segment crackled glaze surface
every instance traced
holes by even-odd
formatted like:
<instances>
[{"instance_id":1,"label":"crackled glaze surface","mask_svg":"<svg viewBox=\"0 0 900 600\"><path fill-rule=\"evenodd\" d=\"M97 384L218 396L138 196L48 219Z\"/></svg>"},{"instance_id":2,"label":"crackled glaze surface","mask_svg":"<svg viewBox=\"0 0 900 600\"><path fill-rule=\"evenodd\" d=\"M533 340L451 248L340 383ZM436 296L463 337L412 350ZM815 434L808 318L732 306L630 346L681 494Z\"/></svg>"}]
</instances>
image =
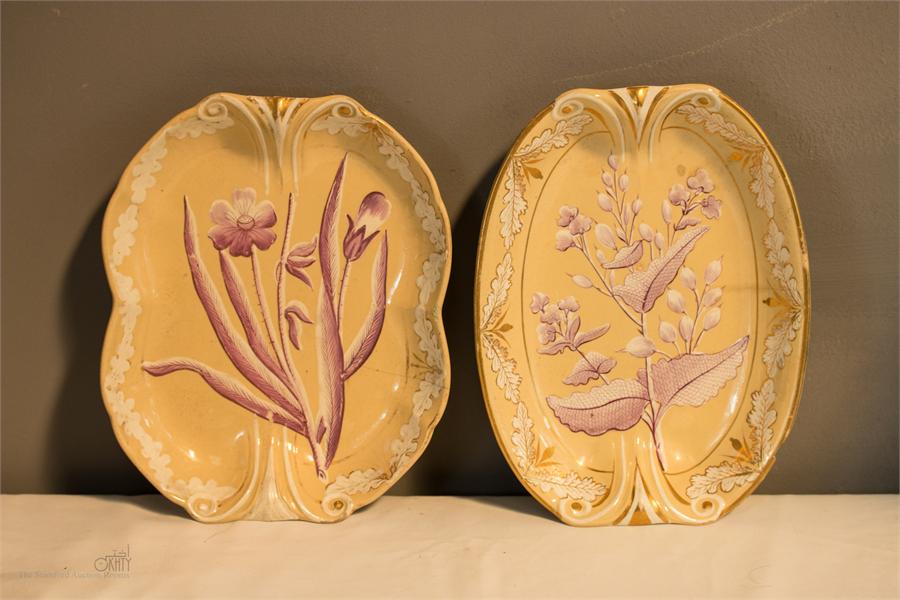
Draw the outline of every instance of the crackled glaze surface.
<instances>
[{"instance_id":1,"label":"crackled glaze surface","mask_svg":"<svg viewBox=\"0 0 900 600\"><path fill-rule=\"evenodd\" d=\"M161 492L202 521L301 519L320 522L340 520L384 493L422 453L446 403L450 371L439 313L449 270L449 228L437 187L426 165L398 133L347 96L312 99L276 98L215 94L172 120L151 139L129 165L107 209L103 235L105 262L115 301L102 358L101 376L104 397L118 440L130 458Z\"/></svg>"},{"instance_id":2,"label":"crackled glaze surface","mask_svg":"<svg viewBox=\"0 0 900 600\"><path fill-rule=\"evenodd\" d=\"M718 519L760 482L788 432L798 400L807 333L808 281L805 247L790 184L773 149L752 119L733 100L704 85L573 91L563 94L528 127L511 151L495 185L483 226L476 291L477 335L483 387L492 422L507 459L527 489L565 522L578 525L670 523L700 524Z\"/></svg>"}]
</instances>

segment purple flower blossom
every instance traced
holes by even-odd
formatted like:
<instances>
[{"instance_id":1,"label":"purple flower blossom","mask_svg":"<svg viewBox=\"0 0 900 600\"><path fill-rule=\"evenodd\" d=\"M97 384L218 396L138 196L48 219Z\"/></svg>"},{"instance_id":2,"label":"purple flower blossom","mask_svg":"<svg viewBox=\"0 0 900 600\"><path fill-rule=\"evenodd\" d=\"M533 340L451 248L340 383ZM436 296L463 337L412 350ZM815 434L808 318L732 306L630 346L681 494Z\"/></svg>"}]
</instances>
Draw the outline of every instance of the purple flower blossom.
<instances>
[{"instance_id":1,"label":"purple flower blossom","mask_svg":"<svg viewBox=\"0 0 900 600\"><path fill-rule=\"evenodd\" d=\"M576 298L572 296L570 296L560 300L558 303L559 308L564 311L571 312L575 312L579 310L580 306Z\"/></svg>"},{"instance_id":2,"label":"purple flower blossom","mask_svg":"<svg viewBox=\"0 0 900 600\"><path fill-rule=\"evenodd\" d=\"M706 218L713 219L718 219L721 214L721 201L713 195L709 195L700 200L701 211Z\"/></svg>"},{"instance_id":3,"label":"purple flower blossom","mask_svg":"<svg viewBox=\"0 0 900 600\"><path fill-rule=\"evenodd\" d=\"M677 184L672 186L668 194L668 199L670 203L676 206L686 206L691 194L685 187L679 184Z\"/></svg>"},{"instance_id":4,"label":"purple flower blossom","mask_svg":"<svg viewBox=\"0 0 900 600\"><path fill-rule=\"evenodd\" d=\"M371 241L375 237L390 214L391 204L381 192L374 191L366 195L360 205L355 222L351 216L347 215L349 227L343 242L343 252L346 259L351 262L359 259Z\"/></svg>"},{"instance_id":5,"label":"purple flower blossom","mask_svg":"<svg viewBox=\"0 0 900 600\"><path fill-rule=\"evenodd\" d=\"M575 240L570 231L566 229L562 229L557 232L556 237L556 249L560 251L565 251L576 246Z\"/></svg>"},{"instance_id":6,"label":"purple flower blossom","mask_svg":"<svg viewBox=\"0 0 900 600\"><path fill-rule=\"evenodd\" d=\"M312 287L311 281L305 271L306 268L314 264L315 260L312 256L316 249L318 241L315 237L312 241L298 244L291 250L285 260L285 269L292 275Z\"/></svg>"},{"instance_id":7,"label":"purple flower blossom","mask_svg":"<svg viewBox=\"0 0 900 600\"><path fill-rule=\"evenodd\" d=\"M231 255L250 257L253 245L264 251L274 243L276 235L272 228L277 220L273 205L269 201L256 205L256 191L251 187L241 189L239 188L233 191L230 205L223 200L215 201L210 210L210 216L215 225L209 230L208 235L217 250L228 250Z\"/></svg>"},{"instance_id":8,"label":"purple flower blossom","mask_svg":"<svg viewBox=\"0 0 900 600\"><path fill-rule=\"evenodd\" d=\"M694 176L688 177L687 182L688 187L692 189L708 193L713 191L716 188L708 173L705 169L698 168Z\"/></svg>"},{"instance_id":9,"label":"purple flower blossom","mask_svg":"<svg viewBox=\"0 0 900 600\"><path fill-rule=\"evenodd\" d=\"M559 208L559 214L558 225L561 227L567 227L579 213L578 208L570 206L564 205Z\"/></svg>"},{"instance_id":10,"label":"purple flower blossom","mask_svg":"<svg viewBox=\"0 0 900 600\"><path fill-rule=\"evenodd\" d=\"M541 313L540 322L548 324L554 324L564 320L564 315L557 304L548 304Z\"/></svg>"},{"instance_id":11,"label":"purple flower blossom","mask_svg":"<svg viewBox=\"0 0 900 600\"><path fill-rule=\"evenodd\" d=\"M548 296L542 293L538 292L533 295L532 301L530 305L530 309L533 314L536 314L542 311L549 302Z\"/></svg>"},{"instance_id":12,"label":"purple flower blossom","mask_svg":"<svg viewBox=\"0 0 900 600\"><path fill-rule=\"evenodd\" d=\"M553 325L545 323L540 323L537 327L538 339L541 344L548 344L554 341L558 332Z\"/></svg>"},{"instance_id":13,"label":"purple flower blossom","mask_svg":"<svg viewBox=\"0 0 900 600\"><path fill-rule=\"evenodd\" d=\"M574 236L583 234L590 230L593 221L585 215L578 214L574 217L568 225L569 232Z\"/></svg>"}]
</instances>

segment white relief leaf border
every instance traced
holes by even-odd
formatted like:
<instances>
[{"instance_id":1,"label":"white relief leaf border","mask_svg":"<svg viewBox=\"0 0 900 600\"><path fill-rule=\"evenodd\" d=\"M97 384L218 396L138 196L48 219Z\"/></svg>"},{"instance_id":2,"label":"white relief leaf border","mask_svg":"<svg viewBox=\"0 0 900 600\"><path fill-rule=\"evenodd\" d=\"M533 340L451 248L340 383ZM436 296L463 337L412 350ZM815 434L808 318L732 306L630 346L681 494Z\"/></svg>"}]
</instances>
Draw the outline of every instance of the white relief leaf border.
<instances>
[{"instance_id":1,"label":"white relief leaf border","mask_svg":"<svg viewBox=\"0 0 900 600\"><path fill-rule=\"evenodd\" d=\"M766 339L762 358L767 376L760 389L751 393L751 408L745 420L750 431L750 460L729 460L707 467L703 473L692 475L686 493L692 499L721 490L726 493L757 480L773 454L774 424L776 420L774 382L792 351L792 345L803 325L803 297L789 251L785 245L785 237L774 218L774 166L771 154L763 141L745 132L718 113L689 102L679 106L676 112L685 116L688 122L701 125L709 132L719 135L735 148L745 151L751 156L749 171L752 178L748 189L756 196L757 206L765 211L768 218L768 228L763 240L771 273L788 306L787 311L776 320Z\"/></svg>"},{"instance_id":2,"label":"white relief leaf border","mask_svg":"<svg viewBox=\"0 0 900 600\"><path fill-rule=\"evenodd\" d=\"M512 421L513 432L511 438L518 466L525 482L545 493L551 493L562 499L593 502L605 493L606 486L590 477L582 477L574 472L565 472L537 467L537 443L533 430L534 424L518 392L523 378L518 372L516 361L509 357L503 338L491 329L498 325L509 296L514 269L510 250L523 225L521 220L528 207L523 191L525 180L525 163L553 150L563 148L593 120L589 114L579 113L557 121L553 128L547 128L513 153L503 176L505 192L499 214L500 232L505 251L495 269L495 274L490 283L490 290L481 309L480 328L481 348L490 367L496 378L496 384L506 399L514 404L516 412Z\"/></svg>"},{"instance_id":3,"label":"white relief leaf border","mask_svg":"<svg viewBox=\"0 0 900 600\"><path fill-rule=\"evenodd\" d=\"M161 489L184 500L190 511L200 519L213 515L224 500L238 492L234 486L222 486L213 480L203 481L195 476L186 480L174 478L174 473L169 466L171 458L163 449L162 442L155 440L143 426L143 418L135 408L135 399L127 397L121 388L135 351L133 341L138 319L142 312L140 291L134 286L133 278L122 273L119 268L130 255L136 240L134 235L138 228L139 207L146 201L148 190L157 182L153 174L162 169L162 162L167 153L167 138L183 139L211 135L234 124L224 103L213 96L198 106L196 115L166 128L151 141L132 170L129 205L118 217L108 258L108 268L122 328L122 337L107 365L109 369L103 379L103 388L114 420L126 433L137 441L150 469L151 480Z\"/></svg>"}]
</instances>

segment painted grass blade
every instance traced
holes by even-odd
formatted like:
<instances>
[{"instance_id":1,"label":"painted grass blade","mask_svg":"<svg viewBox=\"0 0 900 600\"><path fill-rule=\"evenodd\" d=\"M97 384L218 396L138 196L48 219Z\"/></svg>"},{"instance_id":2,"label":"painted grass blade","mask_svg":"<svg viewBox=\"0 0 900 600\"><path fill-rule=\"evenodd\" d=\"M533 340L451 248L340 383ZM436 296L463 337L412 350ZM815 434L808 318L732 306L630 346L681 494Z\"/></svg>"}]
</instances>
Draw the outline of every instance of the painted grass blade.
<instances>
[{"instance_id":1,"label":"painted grass blade","mask_svg":"<svg viewBox=\"0 0 900 600\"><path fill-rule=\"evenodd\" d=\"M267 420L283 425L305 437L307 433L303 418L295 409L289 410L274 403L268 399L262 399L257 397L241 383L230 376L192 359L180 357L175 357L167 360L143 363L142 368L151 375L160 376L183 370L189 371L197 374L218 394L257 415Z\"/></svg>"},{"instance_id":2,"label":"painted grass blade","mask_svg":"<svg viewBox=\"0 0 900 600\"><path fill-rule=\"evenodd\" d=\"M267 368L278 376L281 381L289 388L291 387L289 380L269 348L261 326L251 308L250 300L243 285L232 259L223 250L219 254L221 270L227 293L246 335L250 347L254 353Z\"/></svg>"},{"instance_id":3,"label":"painted grass blade","mask_svg":"<svg viewBox=\"0 0 900 600\"><path fill-rule=\"evenodd\" d=\"M388 243L387 232L385 232L376 260L373 266L371 283L372 303L366 319L362 327L347 352L342 376L343 380L349 379L370 356L380 336L384 322L386 306L386 285L388 250Z\"/></svg>"},{"instance_id":4,"label":"painted grass blade","mask_svg":"<svg viewBox=\"0 0 900 600\"><path fill-rule=\"evenodd\" d=\"M260 361L252 351L246 341L239 335L230 321L221 298L197 252L197 237L194 217L186 197L184 203L184 244L194 287L222 348L228 357L241 374L271 400L282 407L296 406L289 390Z\"/></svg>"}]
</instances>

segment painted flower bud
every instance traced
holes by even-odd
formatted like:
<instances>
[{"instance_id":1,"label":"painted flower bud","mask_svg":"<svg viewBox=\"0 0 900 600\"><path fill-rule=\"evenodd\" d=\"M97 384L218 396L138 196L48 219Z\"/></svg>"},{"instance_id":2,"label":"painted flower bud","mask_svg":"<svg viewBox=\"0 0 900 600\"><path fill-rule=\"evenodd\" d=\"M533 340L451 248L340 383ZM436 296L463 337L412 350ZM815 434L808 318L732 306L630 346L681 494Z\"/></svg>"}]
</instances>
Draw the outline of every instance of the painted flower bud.
<instances>
[{"instance_id":1,"label":"painted flower bud","mask_svg":"<svg viewBox=\"0 0 900 600\"><path fill-rule=\"evenodd\" d=\"M343 252L346 259L351 262L360 258L373 238L377 235L381 227L390 215L391 204L382 193L376 191L366 195L360 205L355 222L351 216L347 215L349 226L343 242Z\"/></svg>"},{"instance_id":2,"label":"painted flower bud","mask_svg":"<svg viewBox=\"0 0 900 600\"><path fill-rule=\"evenodd\" d=\"M645 223L641 223L638 228L639 233L642 239L649 242L652 242L654 238L654 231L649 225Z\"/></svg>"},{"instance_id":3,"label":"painted flower bud","mask_svg":"<svg viewBox=\"0 0 900 600\"><path fill-rule=\"evenodd\" d=\"M662 217L665 223L670 224L672 223L673 219L672 211L671 206L668 202L661 202L661 209Z\"/></svg>"},{"instance_id":4,"label":"painted flower bud","mask_svg":"<svg viewBox=\"0 0 900 600\"><path fill-rule=\"evenodd\" d=\"M288 255L285 260L285 268L290 274L304 282L307 286L312 287L312 283L305 270L316 261L312 256L317 246L317 238L314 238L312 241L295 245Z\"/></svg>"},{"instance_id":5,"label":"painted flower bud","mask_svg":"<svg viewBox=\"0 0 900 600\"><path fill-rule=\"evenodd\" d=\"M658 250L663 250L665 246L665 240L663 236L660 232L656 232L654 239L654 244Z\"/></svg>"},{"instance_id":6,"label":"painted flower bud","mask_svg":"<svg viewBox=\"0 0 900 600\"><path fill-rule=\"evenodd\" d=\"M685 308L683 295L675 290L669 290L667 296L667 304L670 310L671 310L677 314L683 314Z\"/></svg>"},{"instance_id":7,"label":"painted flower bud","mask_svg":"<svg viewBox=\"0 0 900 600\"><path fill-rule=\"evenodd\" d=\"M632 203L631 208L632 210L634 215L637 215L643 207L643 203L641 199L640 198L636 198Z\"/></svg>"},{"instance_id":8,"label":"painted flower bud","mask_svg":"<svg viewBox=\"0 0 900 600\"><path fill-rule=\"evenodd\" d=\"M572 276L572 281L580 287L585 288L593 288L593 283L588 277L578 274Z\"/></svg>"},{"instance_id":9,"label":"painted flower bud","mask_svg":"<svg viewBox=\"0 0 900 600\"><path fill-rule=\"evenodd\" d=\"M605 224L600 223L595 228L595 237L599 243L611 249L616 249L616 242L612 230Z\"/></svg>"},{"instance_id":10,"label":"painted flower bud","mask_svg":"<svg viewBox=\"0 0 900 600\"><path fill-rule=\"evenodd\" d=\"M686 267L682 267L681 272L681 278L682 282L688 289L692 290L696 290L696 277L694 273L690 268Z\"/></svg>"},{"instance_id":11,"label":"painted flower bud","mask_svg":"<svg viewBox=\"0 0 900 600\"><path fill-rule=\"evenodd\" d=\"M619 188L624 192L628 190L629 184L629 178L627 174L624 174L619 177Z\"/></svg>"},{"instance_id":12,"label":"painted flower bud","mask_svg":"<svg viewBox=\"0 0 900 600\"><path fill-rule=\"evenodd\" d=\"M598 192L597 199L597 203L599 207L603 210L607 212L611 212L613 208L613 204L612 200L609 195L603 192Z\"/></svg>"},{"instance_id":13,"label":"painted flower bud","mask_svg":"<svg viewBox=\"0 0 900 600\"><path fill-rule=\"evenodd\" d=\"M671 343L675 342L677 334L675 327L670 323L666 321L661 321L659 327L659 335L662 340L667 343Z\"/></svg>"},{"instance_id":14,"label":"painted flower bud","mask_svg":"<svg viewBox=\"0 0 900 600\"><path fill-rule=\"evenodd\" d=\"M718 287L714 287L707 290L704 294L701 302L704 307L710 307L718 303L722 297L722 288Z\"/></svg>"},{"instance_id":15,"label":"painted flower bud","mask_svg":"<svg viewBox=\"0 0 900 600\"><path fill-rule=\"evenodd\" d=\"M645 358L650 356L655 352L655 348L651 340L643 336L636 336L629 341L625 347L625 351L633 356L640 358Z\"/></svg>"},{"instance_id":16,"label":"painted flower bud","mask_svg":"<svg viewBox=\"0 0 900 600\"><path fill-rule=\"evenodd\" d=\"M707 331L715 327L719 323L721 316L721 311L719 307L714 307L705 315L703 323L703 327L705 331Z\"/></svg>"},{"instance_id":17,"label":"painted flower bud","mask_svg":"<svg viewBox=\"0 0 900 600\"><path fill-rule=\"evenodd\" d=\"M619 161L618 163L618 158L612 153L610 153L608 157L608 161L607 161L610 167L614 171L618 170Z\"/></svg>"},{"instance_id":18,"label":"painted flower bud","mask_svg":"<svg viewBox=\"0 0 900 600\"><path fill-rule=\"evenodd\" d=\"M711 284L715 282L721 274L722 268L722 260L721 258L710 262L706 267L704 276L706 284Z\"/></svg>"},{"instance_id":19,"label":"painted flower bud","mask_svg":"<svg viewBox=\"0 0 900 600\"><path fill-rule=\"evenodd\" d=\"M694 321L686 315L681 318L679 325L679 332L681 336L684 341L690 341L693 331L694 325Z\"/></svg>"},{"instance_id":20,"label":"painted flower bud","mask_svg":"<svg viewBox=\"0 0 900 600\"><path fill-rule=\"evenodd\" d=\"M612 187L614 180L612 176L612 175L607 172L604 171L601 176L601 179L605 186L610 187Z\"/></svg>"}]
</instances>

